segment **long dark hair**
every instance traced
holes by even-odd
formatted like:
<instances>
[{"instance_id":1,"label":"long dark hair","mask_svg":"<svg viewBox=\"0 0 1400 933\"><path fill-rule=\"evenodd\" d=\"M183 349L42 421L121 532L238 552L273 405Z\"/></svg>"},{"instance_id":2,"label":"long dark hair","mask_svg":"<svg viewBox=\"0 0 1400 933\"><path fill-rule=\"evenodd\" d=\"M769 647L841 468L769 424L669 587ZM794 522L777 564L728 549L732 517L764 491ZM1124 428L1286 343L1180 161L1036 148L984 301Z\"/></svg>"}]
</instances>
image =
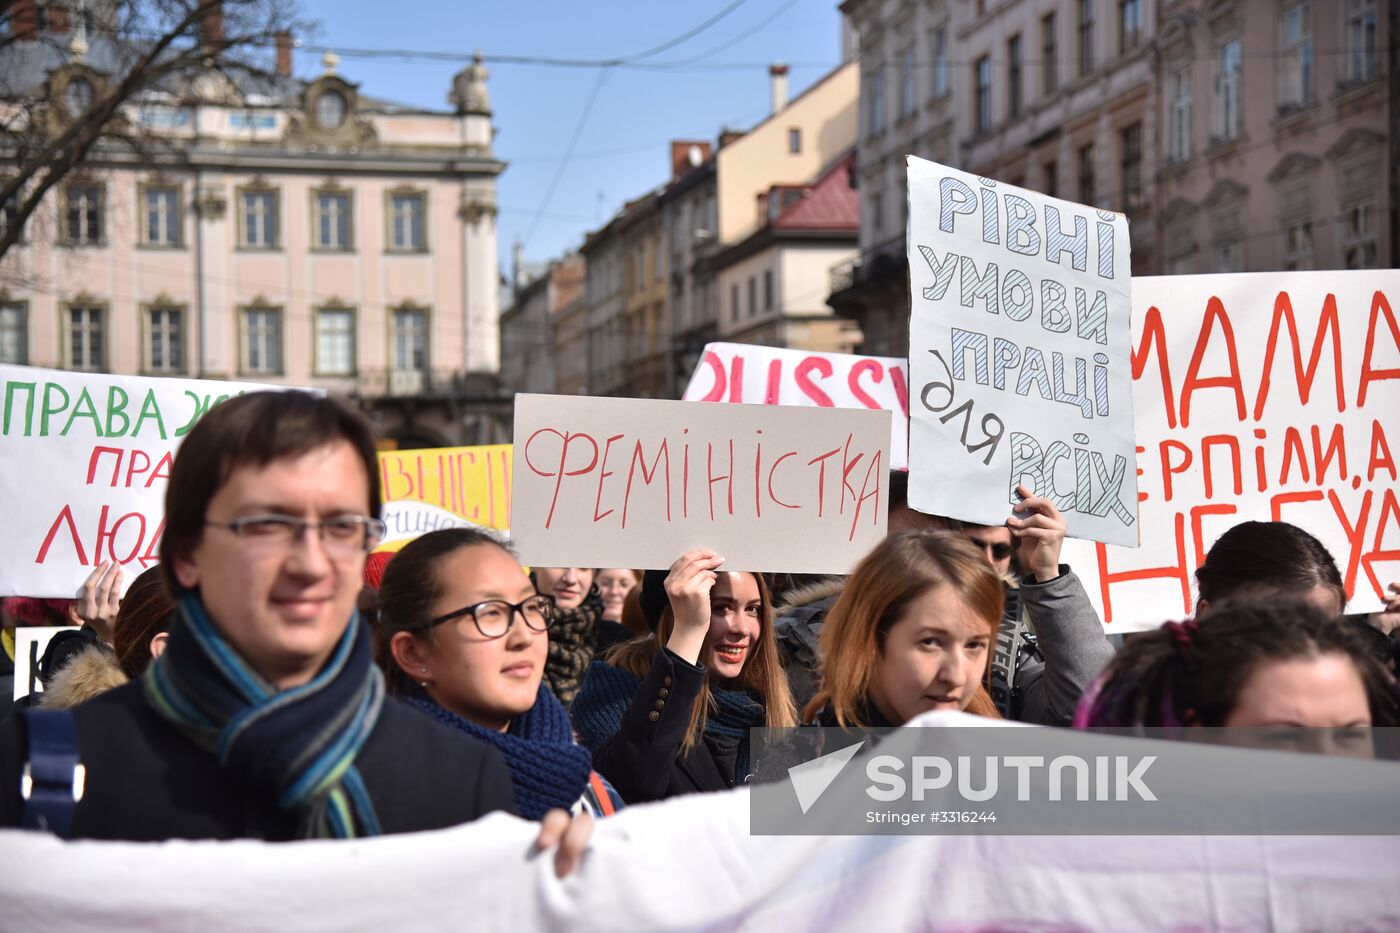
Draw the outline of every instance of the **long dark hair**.
<instances>
[{"instance_id":1,"label":"long dark hair","mask_svg":"<svg viewBox=\"0 0 1400 933\"><path fill-rule=\"evenodd\" d=\"M437 568L444 559L462 548L486 544L495 546L515 556L508 546L485 530L469 527L436 530L411 541L385 567L378 598L378 619L374 626L376 660L384 672L390 693L404 693L411 685L411 681L394 660L391 648L392 638L400 631L417 632L427 629L433 606L445 590Z\"/></svg>"},{"instance_id":2,"label":"long dark hair","mask_svg":"<svg viewBox=\"0 0 1400 933\"><path fill-rule=\"evenodd\" d=\"M1336 564L1326 547L1315 537L1297 526L1283 522L1246 521L1230 528L1212 546L1196 575L1199 599L1211 604L1247 590L1266 588L1277 592L1298 593L1320 585L1334 590L1344 607L1347 594Z\"/></svg>"},{"instance_id":3,"label":"long dark hair","mask_svg":"<svg viewBox=\"0 0 1400 933\"><path fill-rule=\"evenodd\" d=\"M1074 723L1078 726L1220 726L1228 719L1246 682L1263 664L1330 655L1344 656L1352 663L1366 690L1373 726L1400 725L1400 714L1389 678L1347 621L1332 618L1297 600L1227 601L1213 607L1209 616L1199 622L1169 622L1159 630L1131 638L1082 701Z\"/></svg>"}]
</instances>

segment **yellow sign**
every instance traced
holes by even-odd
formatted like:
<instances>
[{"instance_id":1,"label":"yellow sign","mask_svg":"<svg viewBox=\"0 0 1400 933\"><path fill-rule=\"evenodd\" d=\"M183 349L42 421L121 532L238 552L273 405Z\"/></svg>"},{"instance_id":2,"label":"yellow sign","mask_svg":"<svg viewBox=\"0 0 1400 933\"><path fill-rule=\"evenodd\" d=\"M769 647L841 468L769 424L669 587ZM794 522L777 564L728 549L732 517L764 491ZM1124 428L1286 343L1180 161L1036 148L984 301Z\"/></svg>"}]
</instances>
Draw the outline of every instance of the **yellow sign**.
<instances>
[{"instance_id":1,"label":"yellow sign","mask_svg":"<svg viewBox=\"0 0 1400 933\"><path fill-rule=\"evenodd\" d=\"M512 445L503 445L388 451L380 452L380 477L387 531L381 550L397 551L415 537L440 528L475 526L508 532L510 521L512 461Z\"/></svg>"}]
</instances>

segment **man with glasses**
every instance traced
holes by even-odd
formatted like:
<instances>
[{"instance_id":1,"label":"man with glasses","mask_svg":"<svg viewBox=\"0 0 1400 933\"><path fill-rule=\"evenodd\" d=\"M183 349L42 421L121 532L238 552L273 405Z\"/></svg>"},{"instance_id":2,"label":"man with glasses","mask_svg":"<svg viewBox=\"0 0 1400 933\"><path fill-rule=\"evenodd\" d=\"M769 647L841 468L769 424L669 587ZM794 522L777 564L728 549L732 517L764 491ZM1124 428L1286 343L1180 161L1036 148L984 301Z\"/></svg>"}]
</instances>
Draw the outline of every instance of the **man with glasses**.
<instances>
[{"instance_id":1,"label":"man with glasses","mask_svg":"<svg viewBox=\"0 0 1400 933\"><path fill-rule=\"evenodd\" d=\"M179 838L342 838L446 828L513 805L509 778L497 752L444 729L385 695L382 673L374 666L370 633L355 611L366 554L383 534L372 429L360 416L331 400L298 391L247 394L216 407L192 429L174 460L166 497L166 523L160 547L162 575L178 606L165 650L140 681L113 690L72 712L78 759L71 786L52 787L52 748L41 762L19 723L9 722L0 738L0 825L27 825L74 837L151 841ZM563 872L576 860L590 827L553 813L539 837L544 846L566 837L555 866Z\"/></svg>"}]
</instances>

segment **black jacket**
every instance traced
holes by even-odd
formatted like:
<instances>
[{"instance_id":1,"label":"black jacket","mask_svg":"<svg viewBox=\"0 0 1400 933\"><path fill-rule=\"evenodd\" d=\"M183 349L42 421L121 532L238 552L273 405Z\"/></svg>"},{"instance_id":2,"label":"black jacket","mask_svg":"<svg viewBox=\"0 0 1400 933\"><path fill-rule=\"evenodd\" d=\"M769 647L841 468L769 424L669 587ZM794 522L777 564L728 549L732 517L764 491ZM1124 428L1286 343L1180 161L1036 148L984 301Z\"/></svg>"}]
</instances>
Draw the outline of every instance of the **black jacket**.
<instances>
[{"instance_id":1,"label":"black jacket","mask_svg":"<svg viewBox=\"0 0 1400 933\"><path fill-rule=\"evenodd\" d=\"M623 717L620 730L594 752L594 766L629 804L659 800L687 793L722 790L734 787L738 753L738 742L727 743L723 737L705 736L689 752L682 752L682 743L690 721L692 707L698 700L705 677L704 669L683 660L665 649L658 651L649 671L636 691Z\"/></svg>"},{"instance_id":2,"label":"black jacket","mask_svg":"<svg viewBox=\"0 0 1400 933\"><path fill-rule=\"evenodd\" d=\"M73 838L139 841L252 838L277 841L293 839L297 826L297 815L278 809L273 800L253 796L218 764L213 755L193 743L146 705L140 681L117 688L73 709L86 776L85 794L74 813ZM391 697L385 700L377 725L355 760L385 833L425 831L461 824L495 810L514 811L510 777L497 750L453 732ZM20 778L27 755L22 717L16 716L0 728L0 827L18 827L21 817Z\"/></svg>"}]
</instances>

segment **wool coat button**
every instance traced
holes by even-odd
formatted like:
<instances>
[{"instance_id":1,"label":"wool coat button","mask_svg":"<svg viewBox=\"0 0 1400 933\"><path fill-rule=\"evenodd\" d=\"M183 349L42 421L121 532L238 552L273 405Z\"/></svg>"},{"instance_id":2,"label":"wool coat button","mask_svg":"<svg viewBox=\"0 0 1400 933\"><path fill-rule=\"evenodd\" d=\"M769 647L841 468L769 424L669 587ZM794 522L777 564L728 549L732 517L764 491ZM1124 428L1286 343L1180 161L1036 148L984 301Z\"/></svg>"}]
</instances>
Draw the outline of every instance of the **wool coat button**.
<instances>
[{"instance_id":1,"label":"wool coat button","mask_svg":"<svg viewBox=\"0 0 1400 933\"><path fill-rule=\"evenodd\" d=\"M658 693L658 697L665 698L669 696L669 690L663 687L659 689Z\"/></svg>"},{"instance_id":2,"label":"wool coat button","mask_svg":"<svg viewBox=\"0 0 1400 933\"><path fill-rule=\"evenodd\" d=\"M655 722L659 720L660 716L659 712L654 711L650 713L648 717L650 721Z\"/></svg>"},{"instance_id":3,"label":"wool coat button","mask_svg":"<svg viewBox=\"0 0 1400 933\"><path fill-rule=\"evenodd\" d=\"M665 708L666 703L664 699L658 699L655 703L655 710L661 710Z\"/></svg>"},{"instance_id":4,"label":"wool coat button","mask_svg":"<svg viewBox=\"0 0 1400 933\"><path fill-rule=\"evenodd\" d=\"M663 679L664 685L668 687L672 685L672 676L666 675Z\"/></svg>"}]
</instances>

